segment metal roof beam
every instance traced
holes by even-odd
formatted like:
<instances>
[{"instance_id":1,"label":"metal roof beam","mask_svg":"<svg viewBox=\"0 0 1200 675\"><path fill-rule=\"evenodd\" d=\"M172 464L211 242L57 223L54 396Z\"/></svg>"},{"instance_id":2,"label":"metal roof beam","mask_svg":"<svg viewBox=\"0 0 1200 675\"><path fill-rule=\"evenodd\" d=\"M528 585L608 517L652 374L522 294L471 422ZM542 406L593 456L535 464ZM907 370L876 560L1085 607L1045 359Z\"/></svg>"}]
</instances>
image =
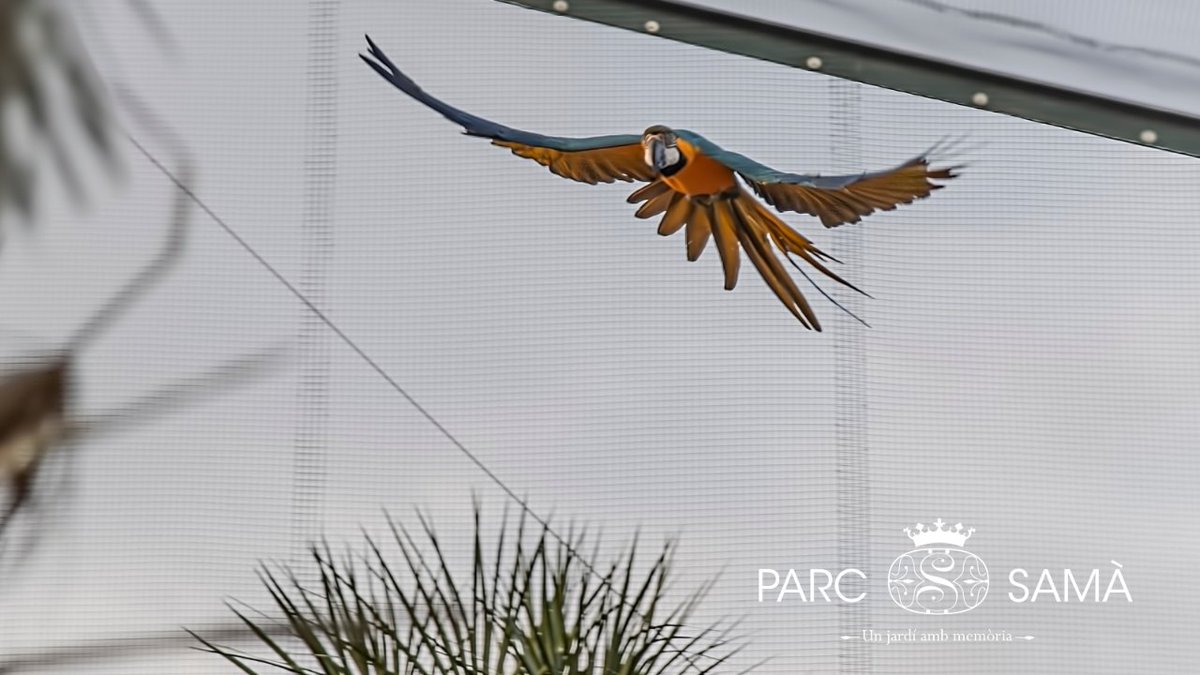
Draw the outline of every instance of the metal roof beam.
<instances>
[{"instance_id":1,"label":"metal roof beam","mask_svg":"<svg viewBox=\"0 0 1200 675\"><path fill-rule=\"evenodd\" d=\"M898 52L816 32L668 0L498 0L510 4L571 17L803 69L816 70L829 75L933 99L1009 115L1149 147L1200 157L1200 119L1192 116L912 54Z\"/></svg>"}]
</instances>

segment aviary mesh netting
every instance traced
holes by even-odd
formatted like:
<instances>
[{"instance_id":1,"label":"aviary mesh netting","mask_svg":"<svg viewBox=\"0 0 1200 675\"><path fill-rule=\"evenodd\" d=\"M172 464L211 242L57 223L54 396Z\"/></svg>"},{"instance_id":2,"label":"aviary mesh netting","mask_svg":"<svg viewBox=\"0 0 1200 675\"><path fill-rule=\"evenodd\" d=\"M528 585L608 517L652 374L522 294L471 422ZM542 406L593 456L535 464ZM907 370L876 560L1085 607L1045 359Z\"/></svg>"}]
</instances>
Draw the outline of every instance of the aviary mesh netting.
<instances>
[{"instance_id":1,"label":"aviary mesh netting","mask_svg":"<svg viewBox=\"0 0 1200 675\"><path fill-rule=\"evenodd\" d=\"M435 523L450 558L468 566L474 497L490 523L522 501L561 530L585 526L609 549L678 537L673 591L682 595L717 577L696 621L740 619L747 645L721 672L802 673L1188 672L1196 660L1200 597L1188 576L1194 565L1200 417L1198 162L1189 158L484 0L441 2L258 2L155 3L167 40L122 2L108 0L75 17L108 90L131 92L185 143L194 167L188 186L210 211L193 204L184 258L107 333L79 355L74 377L81 412L97 416L250 354L271 354L269 366L169 411L75 443L50 464L40 506L6 533L24 552L0 581L0 671L65 673L231 673L178 628L237 631L227 600L270 608L256 566L274 559L305 570L311 541L361 547L360 528L375 534L423 509ZM748 267L736 291L725 293L715 250L688 264L681 235L663 239L624 202L631 186L574 184L473 137L391 88L358 60L367 32L426 90L470 112L520 128L564 136L638 132L655 122L695 130L726 147L782 169L841 173L891 166L948 138L964 139L946 160L965 168L932 198L831 231L796 213L783 218L843 262L836 271L874 296L868 300L829 283L829 291L871 325L866 328L810 292L825 332L804 331ZM58 343L160 247L175 186L119 133L120 171L108 180L97 167L86 205L47 197L38 227L9 232L0 259L0 309L9 353ZM904 613L889 599L884 572L911 545L902 528L940 517L977 528L968 546L989 564L992 593L977 610L947 618ZM1134 602L1010 602L1010 570L1112 570L1119 562ZM758 600L759 569L867 569L867 599L854 603ZM1004 631L1037 639L1008 643L865 645L862 629ZM113 109L134 138L170 169L173 149L116 98ZM356 352L275 276L286 278L358 347ZM261 256L257 260L215 218Z\"/></svg>"}]
</instances>

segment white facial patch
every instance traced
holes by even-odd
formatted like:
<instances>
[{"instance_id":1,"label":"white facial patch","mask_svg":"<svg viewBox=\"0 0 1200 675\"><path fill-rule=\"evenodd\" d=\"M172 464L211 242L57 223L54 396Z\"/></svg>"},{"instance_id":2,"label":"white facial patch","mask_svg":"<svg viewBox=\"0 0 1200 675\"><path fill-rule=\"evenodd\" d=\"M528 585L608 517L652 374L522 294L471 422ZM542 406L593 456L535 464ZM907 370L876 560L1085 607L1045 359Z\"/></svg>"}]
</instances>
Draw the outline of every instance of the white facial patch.
<instances>
[{"instance_id":1,"label":"white facial patch","mask_svg":"<svg viewBox=\"0 0 1200 675\"><path fill-rule=\"evenodd\" d=\"M679 149L676 146L672 145L667 147L665 153L668 165L669 167L679 163L681 156Z\"/></svg>"},{"instance_id":2,"label":"white facial patch","mask_svg":"<svg viewBox=\"0 0 1200 675\"><path fill-rule=\"evenodd\" d=\"M681 161L681 153L676 145L669 145L664 148L664 156L667 166L673 166ZM651 145L647 142L644 146L644 162L651 167L655 167L656 164Z\"/></svg>"}]
</instances>

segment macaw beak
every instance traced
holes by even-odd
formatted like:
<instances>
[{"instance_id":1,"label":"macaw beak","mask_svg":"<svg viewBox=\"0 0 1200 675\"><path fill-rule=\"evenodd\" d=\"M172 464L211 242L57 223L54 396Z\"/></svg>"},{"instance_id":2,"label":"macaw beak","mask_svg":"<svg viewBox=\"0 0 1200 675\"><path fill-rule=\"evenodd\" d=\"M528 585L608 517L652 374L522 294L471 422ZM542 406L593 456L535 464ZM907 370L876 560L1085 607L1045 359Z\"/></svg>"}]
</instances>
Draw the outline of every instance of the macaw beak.
<instances>
[{"instance_id":1,"label":"macaw beak","mask_svg":"<svg viewBox=\"0 0 1200 675\"><path fill-rule=\"evenodd\" d=\"M660 136L654 136L649 139L648 144L649 153L652 160L652 164L656 169L661 171L669 166L667 158L667 145L664 139Z\"/></svg>"}]
</instances>

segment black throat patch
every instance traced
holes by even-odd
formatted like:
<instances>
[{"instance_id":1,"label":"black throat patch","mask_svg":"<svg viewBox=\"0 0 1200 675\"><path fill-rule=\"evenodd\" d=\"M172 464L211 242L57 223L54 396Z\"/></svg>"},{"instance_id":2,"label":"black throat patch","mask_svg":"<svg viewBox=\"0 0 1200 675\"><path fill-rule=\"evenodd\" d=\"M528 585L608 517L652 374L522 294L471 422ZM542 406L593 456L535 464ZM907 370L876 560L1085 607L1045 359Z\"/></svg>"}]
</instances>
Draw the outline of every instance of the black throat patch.
<instances>
[{"instance_id":1,"label":"black throat patch","mask_svg":"<svg viewBox=\"0 0 1200 675\"><path fill-rule=\"evenodd\" d=\"M684 168L687 162L687 158L680 151L679 156L679 161L667 167L660 170L660 174L664 176L669 177L674 175Z\"/></svg>"}]
</instances>

